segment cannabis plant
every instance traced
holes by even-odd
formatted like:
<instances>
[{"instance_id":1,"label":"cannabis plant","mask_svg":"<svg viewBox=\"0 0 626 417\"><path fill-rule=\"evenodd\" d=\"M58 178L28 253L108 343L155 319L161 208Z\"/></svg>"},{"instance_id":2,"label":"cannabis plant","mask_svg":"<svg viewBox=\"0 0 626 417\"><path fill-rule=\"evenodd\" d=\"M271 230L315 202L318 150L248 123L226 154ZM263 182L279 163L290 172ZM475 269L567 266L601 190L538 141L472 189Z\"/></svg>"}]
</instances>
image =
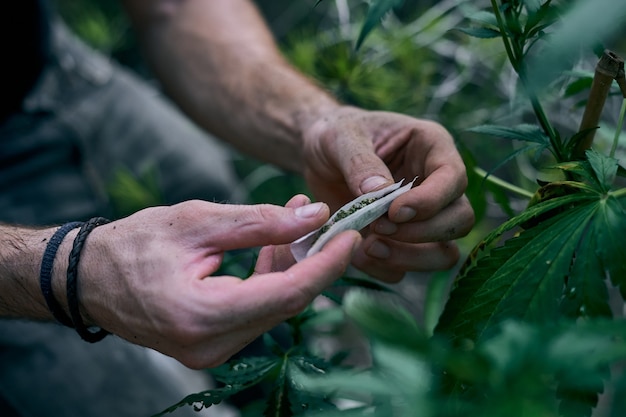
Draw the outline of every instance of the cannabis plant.
<instances>
[{"instance_id":1,"label":"cannabis plant","mask_svg":"<svg viewBox=\"0 0 626 417\"><path fill-rule=\"evenodd\" d=\"M166 411L188 404L202 409L261 383L268 388L264 402L249 415L280 416L469 416L554 416L626 416L626 323L621 316L626 289L626 188L621 188L626 171L620 163L619 139L626 106L622 104L609 143L596 140L607 134L605 100L626 97L624 62L618 51L607 50L602 43L615 38L626 19L626 2L615 0L574 1L492 0L481 10L462 1L457 2L466 17L456 31L475 38L498 40L515 76L513 91L516 96L507 107L520 120L516 123L485 123L465 130L486 140L515 142L514 152L492 167L479 167L469 160L470 176L490 191L515 195L526 203L520 211L500 200L509 217L478 241L454 280L452 289L434 330L417 323L413 315L396 303L384 302L370 292L390 290L364 278L342 280L341 284L370 288L351 290L342 298L328 292L338 306L320 311L311 307L288 323L290 339L285 345L267 336L268 356L236 359L211 372L222 385L216 389L191 395ZM327 326L347 318L358 325L370 344L371 366L349 367L342 365L342 355L321 358L309 349L308 332L322 324ZM396 0L372 0L355 44L355 55L384 16L403 2ZM533 183L514 184L496 177L497 170L508 164L510 172L521 159L532 165ZM583 94L582 109L574 104L567 110L580 116L575 126L547 110ZM582 71L576 64L593 58L597 63L594 72Z\"/></svg>"}]
</instances>

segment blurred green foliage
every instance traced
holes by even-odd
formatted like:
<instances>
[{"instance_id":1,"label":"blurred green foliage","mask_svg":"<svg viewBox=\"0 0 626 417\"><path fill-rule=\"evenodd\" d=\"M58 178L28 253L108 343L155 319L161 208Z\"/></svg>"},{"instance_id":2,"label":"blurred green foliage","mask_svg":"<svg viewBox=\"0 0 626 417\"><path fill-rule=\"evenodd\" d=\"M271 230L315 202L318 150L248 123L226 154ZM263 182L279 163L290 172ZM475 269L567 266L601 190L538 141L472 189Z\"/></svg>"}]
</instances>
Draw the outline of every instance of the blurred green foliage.
<instances>
[{"instance_id":1,"label":"blurred green foliage","mask_svg":"<svg viewBox=\"0 0 626 417\"><path fill-rule=\"evenodd\" d=\"M465 128L483 122L498 112L503 92L492 88L493 79L500 79L499 69L503 62L502 56L494 55L486 60L474 56L476 48L488 51L491 46L477 45L473 40L451 30L462 17L452 8L456 1L428 2L406 1L397 10L397 17L387 22L386 28L374 31L358 52L353 49L360 22L367 10L362 2L345 2L343 11L339 2L310 0L299 2L275 1L257 1L259 6L275 34L284 53L296 67L313 78L344 102L365 108L394 111L440 121L459 138ZM119 3L102 0L56 0L58 10L68 25L88 43L144 76L151 77L144 63L130 24ZM249 203L264 202L284 204L291 195L307 191L302 180L242 156L236 159L235 166L244 184L255 184L252 188L246 187ZM500 159L511 150L504 145L500 146L470 140L458 144L468 160L478 157L478 164L489 165ZM489 205L485 187L480 182L471 185L469 195L479 220L486 216ZM271 172L267 183L257 181Z\"/></svg>"},{"instance_id":2,"label":"blurred green foliage","mask_svg":"<svg viewBox=\"0 0 626 417\"><path fill-rule=\"evenodd\" d=\"M93 0L53 0L52 4L68 26L82 39L91 46L141 74L147 76L149 73L139 51L137 41L129 21L119 1Z\"/></svg>"},{"instance_id":3,"label":"blurred green foliage","mask_svg":"<svg viewBox=\"0 0 626 417\"><path fill-rule=\"evenodd\" d=\"M473 40L452 31L462 17L454 8L456 1L405 1L384 29L378 29L372 33L359 51L353 50L360 23L368 9L363 2L306 1L291 2L282 1L256 1L274 32L284 53L299 69L313 78L344 102L365 108L394 111L440 121L459 139L464 128L481 123L497 114L504 92L493 88L493 80L501 77L499 73L503 58L490 52L497 44L477 45ZM69 26L88 43L144 76L150 78L150 73L142 59L135 36L119 2L100 0L56 0L57 9ZM255 182L255 188L248 188L249 202L268 202L282 204L293 194L307 191L302 181L285 173L274 172L268 184ZM477 163L484 166L500 159L510 151L506 144L495 148L492 144L469 140L458 144L468 159L478 158ZM239 156L235 163L241 178L259 178L258 170L267 172L273 170L256 161ZM487 214L488 203L483 185L470 186L470 197L480 220ZM486 51L491 57L474 57L476 49Z\"/></svg>"},{"instance_id":4,"label":"blurred green foliage","mask_svg":"<svg viewBox=\"0 0 626 417\"><path fill-rule=\"evenodd\" d=\"M465 254L489 231L494 232L476 248L461 274L466 279L456 286L458 303L449 308L440 327L467 335L491 325L480 338L462 337L457 346L430 336L443 306L446 277L434 279L427 305L426 329L422 329L408 314L394 305L385 307L359 294L349 296L345 311L371 341L374 365L369 371L332 372L331 378L316 382L308 375L339 368L333 361L315 361L305 345L296 343L292 350L274 349L274 357L254 361L244 358L239 362L252 372L240 374L231 363L217 373L230 388L213 393L223 399L233 390L268 376L275 383L269 410L273 415L297 415L304 396L300 389L305 382L313 391L354 401L356 413L339 412L326 396L305 399L325 415L436 416L478 415L491 416L588 416L610 367L626 359L624 325L589 316L577 323L556 323L558 305L544 300L556 298L577 315L587 301L607 316L607 294L587 278L599 270L616 274L614 284L621 284L623 251L614 232L624 230L623 192L608 192L618 169L616 161L594 154L588 163L575 161L558 169L581 180L563 195L538 196L528 211L528 194L538 190L547 158L524 151L517 139L548 145L549 140L570 138L576 131L595 62L583 59L565 80L555 81L539 93L545 112L563 137L528 134L527 124L537 123L537 103L531 103L505 53L500 35L506 35L522 61L528 39L544 37L543 29L531 22L543 5L569 5L569 1L502 0L503 24L486 11L496 2L459 0L383 2L396 7L356 50L355 46L369 7L362 1L334 0L290 2L257 1L270 24L285 55L300 69L344 102L370 109L388 110L438 120L452 132L466 163L470 182L467 193L479 221L473 233L461 242ZM70 26L94 46L148 77L127 21L116 2L57 0L60 11ZM284 203L292 194L306 191L303 180L243 156L233 162L251 202ZM129 190L150 205L154 190L149 178L137 179L144 187L121 175L112 196L123 196ZM607 417L621 415L626 383L622 372L616 374ZM560 300L564 270L590 291L588 299L571 290L569 300ZM491 252L490 246L519 225L532 229ZM308 310L291 324L298 330L318 313ZM536 325L503 320L508 316L524 316L529 310ZM583 226L571 240L565 234L587 221L594 233L589 239ZM604 40L614 48L624 44L626 37L617 35ZM565 202L576 206L576 216L550 210L566 208ZM543 215L553 215L553 220L533 229ZM542 302L520 304L517 294ZM180 404L202 401L203 396L191 396ZM491 172L499 181L485 181L484 171ZM555 267L545 248L560 259ZM528 191L515 193L506 181ZM568 260L562 256L564 245L570 251ZM583 264L582 247L591 261ZM603 121L603 130L610 130L611 121ZM536 272L549 272L549 282ZM534 31L531 36L521 28L525 25ZM514 284L507 269L515 269ZM485 131L500 138L484 137ZM585 35L574 26L573 33ZM611 17L610 9L601 15ZM507 165L498 165L509 157Z\"/></svg>"}]
</instances>

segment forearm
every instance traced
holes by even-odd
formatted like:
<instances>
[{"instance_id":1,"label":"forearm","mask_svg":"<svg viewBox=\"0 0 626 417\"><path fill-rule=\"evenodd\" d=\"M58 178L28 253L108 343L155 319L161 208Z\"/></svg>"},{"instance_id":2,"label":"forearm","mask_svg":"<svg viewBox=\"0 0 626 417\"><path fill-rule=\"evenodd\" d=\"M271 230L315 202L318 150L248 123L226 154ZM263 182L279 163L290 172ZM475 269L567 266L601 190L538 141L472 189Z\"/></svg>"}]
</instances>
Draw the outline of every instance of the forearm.
<instances>
[{"instance_id":1,"label":"forearm","mask_svg":"<svg viewBox=\"0 0 626 417\"><path fill-rule=\"evenodd\" d=\"M48 241L54 232L55 228L41 229L33 229L4 225L0 225L0 317L16 317L43 320L52 320L52 316L47 307L39 285L39 275L42 257ZM64 280L59 277L66 268L72 238L68 236L59 249L55 261L52 278L54 295L65 306L64 285Z\"/></svg>"},{"instance_id":2,"label":"forearm","mask_svg":"<svg viewBox=\"0 0 626 417\"><path fill-rule=\"evenodd\" d=\"M127 8L138 30L147 58L168 95L198 124L247 153L290 170L298 171L302 168L300 139L304 130L326 112L331 112L337 105L334 99L291 67L281 55L275 44L272 36L255 7L247 0L182 0L158 1L126 0Z\"/></svg>"}]
</instances>

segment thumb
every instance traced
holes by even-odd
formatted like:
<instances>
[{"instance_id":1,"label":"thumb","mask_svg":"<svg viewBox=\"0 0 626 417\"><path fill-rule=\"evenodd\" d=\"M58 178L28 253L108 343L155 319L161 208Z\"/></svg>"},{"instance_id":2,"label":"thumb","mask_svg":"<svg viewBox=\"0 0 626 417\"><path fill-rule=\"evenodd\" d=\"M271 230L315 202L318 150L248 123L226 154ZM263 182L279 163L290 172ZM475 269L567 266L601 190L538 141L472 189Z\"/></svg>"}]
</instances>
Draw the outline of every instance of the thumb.
<instances>
[{"instance_id":1,"label":"thumb","mask_svg":"<svg viewBox=\"0 0 626 417\"><path fill-rule=\"evenodd\" d=\"M255 274L266 273L285 270L296 262L292 255L288 245L269 245L262 248L259 253L255 267ZM311 203L310 199L306 195L299 194L290 199L285 205L285 207L292 208L301 207Z\"/></svg>"},{"instance_id":2,"label":"thumb","mask_svg":"<svg viewBox=\"0 0 626 417\"><path fill-rule=\"evenodd\" d=\"M227 218L222 218L223 238L220 246L224 250L230 250L257 246L274 245L289 243L319 227L329 218L330 212L328 206L324 203L319 202L295 207L283 207L275 205L266 204L233 206L229 209Z\"/></svg>"}]
</instances>

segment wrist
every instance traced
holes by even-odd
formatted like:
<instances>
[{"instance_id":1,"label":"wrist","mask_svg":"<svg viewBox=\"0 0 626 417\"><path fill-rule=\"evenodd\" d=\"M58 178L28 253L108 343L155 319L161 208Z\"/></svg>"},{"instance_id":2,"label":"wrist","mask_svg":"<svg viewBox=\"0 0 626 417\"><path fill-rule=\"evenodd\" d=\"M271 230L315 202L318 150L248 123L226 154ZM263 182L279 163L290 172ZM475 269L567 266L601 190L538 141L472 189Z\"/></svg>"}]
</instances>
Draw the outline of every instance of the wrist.
<instances>
[{"instance_id":1,"label":"wrist","mask_svg":"<svg viewBox=\"0 0 626 417\"><path fill-rule=\"evenodd\" d=\"M274 126L268 125L274 137L262 143L269 145L263 150L264 154L262 158L291 171L303 174L303 168L306 163L306 150L312 128L322 120L326 120L342 106L331 96L311 83L300 82L299 92L289 100L289 105L281 105L268 109L266 115L269 120L273 120ZM281 146L272 152L272 144ZM285 78L289 78L290 74L286 74Z\"/></svg>"},{"instance_id":2,"label":"wrist","mask_svg":"<svg viewBox=\"0 0 626 417\"><path fill-rule=\"evenodd\" d=\"M51 320L56 319L67 326L74 327L85 340L92 341L100 340L91 336L103 336L108 333L102 330L94 334L86 330L97 324L91 309L85 307L91 302L97 305L96 310L100 312L105 304L101 301L100 286L93 286L94 278L102 274L95 273L98 257L98 241L103 239L91 239L90 245L86 245L91 230L109 220L97 218L84 223L74 222L59 227L43 229L30 229L21 227L0 225L0 317L15 317L34 320ZM77 272L71 280L71 269ZM75 229L80 226L80 231Z\"/></svg>"},{"instance_id":3,"label":"wrist","mask_svg":"<svg viewBox=\"0 0 626 417\"><path fill-rule=\"evenodd\" d=\"M43 256L49 241L58 228L33 229L21 227L0 225L0 317L16 317L40 320L52 320L53 317L47 306L43 295L41 291L39 279Z\"/></svg>"},{"instance_id":4,"label":"wrist","mask_svg":"<svg viewBox=\"0 0 626 417\"><path fill-rule=\"evenodd\" d=\"M94 217L83 223L73 242L68 261L66 286L67 302L73 326L82 339L91 343L99 341L109 334L107 330L100 328L94 331L90 331L90 327L94 327L92 317L86 313L85 305L89 305L89 300L84 300L88 298L84 295L91 292L80 287L83 287L91 282L97 281L97 275L89 274L83 274L83 283L79 285L78 273L84 248L89 236L93 230L99 226L109 223L110 221L102 217ZM84 316L90 317L85 321ZM91 267L89 271L94 271Z\"/></svg>"},{"instance_id":5,"label":"wrist","mask_svg":"<svg viewBox=\"0 0 626 417\"><path fill-rule=\"evenodd\" d=\"M335 156L331 150L337 144L336 139L342 128L340 125L345 123L346 119L354 117L350 115L356 110L361 111L358 108L347 105L336 104L335 106L328 106L310 116L304 125L303 133L302 131L304 163L301 165L313 168L329 163L327 159ZM354 126L346 125L350 128L349 135L355 135Z\"/></svg>"},{"instance_id":6,"label":"wrist","mask_svg":"<svg viewBox=\"0 0 626 417\"><path fill-rule=\"evenodd\" d=\"M81 228L70 231L59 247L52 274L53 290L54 297L60 305L65 315L71 319L70 327L78 328L83 326L90 327L97 326L100 321L95 319L98 314L94 314L93 309L100 313L98 301L104 296L99 285L94 285L99 274L100 256L97 255L103 251L101 235L95 226L89 227L86 232L83 224ZM69 274L71 269L76 269L71 284ZM74 289L68 292L68 285L73 285Z\"/></svg>"},{"instance_id":7,"label":"wrist","mask_svg":"<svg viewBox=\"0 0 626 417\"><path fill-rule=\"evenodd\" d=\"M106 242L110 240L110 235L107 230L108 224L94 228L90 233L82 248L80 261L78 265L78 279L79 283L78 292L79 307L83 321L87 326L106 326L107 321L107 312L106 308L108 305L105 297L109 291L108 287L109 283L105 272L103 272L103 267L106 266L105 258L109 252Z\"/></svg>"},{"instance_id":8,"label":"wrist","mask_svg":"<svg viewBox=\"0 0 626 417\"><path fill-rule=\"evenodd\" d=\"M296 123L299 128L302 137L306 137L307 134L318 125L330 120L330 117L338 112L344 106L335 100L332 96L328 95L324 92L321 92L313 98L306 101L306 106L295 114Z\"/></svg>"},{"instance_id":9,"label":"wrist","mask_svg":"<svg viewBox=\"0 0 626 417\"><path fill-rule=\"evenodd\" d=\"M303 123L303 138L308 141L318 141L335 128L336 128L337 124L347 117L352 117L351 114L356 111L362 111L359 108L348 105L340 104L335 102L334 105L326 105L322 106L315 112L310 113L307 118Z\"/></svg>"},{"instance_id":10,"label":"wrist","mask_svg":"<svg viewBox=\"0 0 626 417\"><path fill-rule=\"evenodd\" d=\"M71 251L73 242L78 234L78 228L69 232L58 248L52 272L52 285L53 295L62 309L64 314L69 318L70 314L68 306L66 287L67 270L69 262L68 258Z\"/></svg>"},{"instance_id":11,"label":"wrist","mask_svg":"<svg viewBox=\"0 0 626 417\"><path fill-rule=\"evenodd\" d=\"M73 327L72 319L66 313L54 294L52 279L52 272L59 248L63 242L68 233L77 228L83 226L83 222L70 222L59 227L48 241L41 263L39 279L41 291L45 299L48 308L56 320L62 324L69 327Z\"/></svg>"}]
</instances>

